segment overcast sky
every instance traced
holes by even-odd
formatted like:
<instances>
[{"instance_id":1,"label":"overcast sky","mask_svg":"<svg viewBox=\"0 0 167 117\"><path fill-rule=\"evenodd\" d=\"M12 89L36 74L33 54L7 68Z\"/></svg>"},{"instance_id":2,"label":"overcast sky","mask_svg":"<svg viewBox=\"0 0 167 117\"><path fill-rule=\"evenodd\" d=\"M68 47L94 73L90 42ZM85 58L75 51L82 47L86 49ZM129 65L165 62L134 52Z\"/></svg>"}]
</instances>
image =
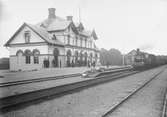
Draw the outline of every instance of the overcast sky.
<instances>
[{"instance_id":1,"label":"overcast sky","mask_svg":"<svg viewBox=\"0 0 167 117\"><path fill-rule=\"evenodd\" d=\"M133 49L140 48L145 51L155 54L161 54L167 55L167 0L0 0L0 57L9 56L8 50L3 46L7 40L11 37L20 26L25 22L32 24L35 24L47 18L48 14L48 8L52 7L56 8L56 15L61 17L65 17L68 15L73 15L74 21L78 22L79 18L79 6L81 10L81 21L86 28L90 30L94 28L99 38L96 45L100 48L104 48L108 49L113 48L119 49L123 53L127 53Z\"/></svg>"}]
</instances>

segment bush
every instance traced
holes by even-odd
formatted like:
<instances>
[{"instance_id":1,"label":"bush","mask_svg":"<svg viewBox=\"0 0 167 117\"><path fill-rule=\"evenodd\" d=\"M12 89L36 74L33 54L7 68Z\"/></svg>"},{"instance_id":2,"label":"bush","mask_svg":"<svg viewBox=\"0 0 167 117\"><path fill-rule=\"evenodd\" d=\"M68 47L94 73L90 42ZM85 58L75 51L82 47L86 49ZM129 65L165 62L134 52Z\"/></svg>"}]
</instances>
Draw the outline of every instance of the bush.
<instances>
[{"instance_id":1,"label":"bush","mask_svg":"<svg viewBox=\"0 0 167 117\"><path fill-rule=\"evenodd\" d=\"M0 58L0 69L9 69L9 58Z\"/></svg>"}]
</instances>

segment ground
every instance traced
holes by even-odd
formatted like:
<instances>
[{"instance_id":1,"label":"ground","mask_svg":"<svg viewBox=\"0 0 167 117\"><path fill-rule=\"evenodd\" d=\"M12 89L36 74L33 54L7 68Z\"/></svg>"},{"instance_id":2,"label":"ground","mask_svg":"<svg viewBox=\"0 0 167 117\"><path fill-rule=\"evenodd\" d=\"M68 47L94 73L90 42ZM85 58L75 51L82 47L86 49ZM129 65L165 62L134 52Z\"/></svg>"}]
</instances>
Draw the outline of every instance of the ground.
<instances>
[{"instance_id":1,"label":"ground","mask_svg":"<svg viewBox=\"0 0 167 117\"><path fill-rule=\"evenodd\" d=\"M51 117L55 116L62 117L99 117L105 113L105 112L111 108L131 92L140 86L149 79L161 70L163 68L157 68L159 69L155 69L148 71L142 72L142 73L129 76L120 80L117 80L113 82L110 82L93 87L86 89L76 93L66 95L62 97L57 98L43 102L33 105L17 110L5 113L4 114L3 116L12 117L12 116L23 117L21 116L28 117Z\"/></svg>"}]
</instances>

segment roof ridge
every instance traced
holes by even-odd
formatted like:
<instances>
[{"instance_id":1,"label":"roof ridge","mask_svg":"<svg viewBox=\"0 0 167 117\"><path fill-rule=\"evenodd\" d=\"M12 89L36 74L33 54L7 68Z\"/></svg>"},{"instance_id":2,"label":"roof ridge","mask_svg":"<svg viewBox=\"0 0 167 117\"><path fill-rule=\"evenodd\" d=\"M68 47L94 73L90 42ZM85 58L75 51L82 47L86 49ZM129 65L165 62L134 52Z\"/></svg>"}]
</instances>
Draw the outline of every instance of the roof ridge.
<instances>
[{"instance_id":1,"label":"roof ridge","mask_svg":"<svg viewBox=\"0 0 167 117\"><path fill-rule=\"evenodd\" d=\"M47 42L52 44L63 45L65 45L59 40L52 40L51 36L49 34L45 28L39 26L33 25L32 26L30 23L29 27L31 25L31 27L36 33L40 36ZM33 29L36 28L37 28L41 30ZM40 32L40 30L42 31L44 32ZM44 33L45 33L45 34L44 35Z\"/></svg>"}]
</instances>

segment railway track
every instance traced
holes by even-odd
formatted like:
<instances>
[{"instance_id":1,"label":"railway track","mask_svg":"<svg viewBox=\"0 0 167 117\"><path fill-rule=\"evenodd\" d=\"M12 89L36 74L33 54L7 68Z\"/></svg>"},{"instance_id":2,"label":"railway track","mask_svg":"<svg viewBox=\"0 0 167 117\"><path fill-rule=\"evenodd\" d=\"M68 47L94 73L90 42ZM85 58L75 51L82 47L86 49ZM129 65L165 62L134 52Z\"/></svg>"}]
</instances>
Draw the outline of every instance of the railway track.
<instances>
[{"instance_id":1,"label":"railway track","mask_svg":"<svg viewBox=\"0 0 167 117\"><path fill-rule=\"evenodd\" d=\"M63 79L73 77L77 77L82 75L79 73L77 74L73 74L61 76L50 77L40 78L26 80L18 81L14 81L10 82L0 83L0 87L4 87L18 85L26 84L40 82L48 81L53 80Z\"/></svg>"},{"instance_id":2,"label":"railway track","mask_svg":"<svg viewBox=\"0 0 167 117\"><path fill-rule=\"evenodd\" d=\"M165 93L163 106L162 113L161 117L167 117L167 90L166 88L166 93Z\"/></svg>"},{"instance_id":3,"label":"railway track","mask_svg":"<svg viewBox=\"0 0 167 117\"><path fill-rule=\"evenodd\" d=\"M155 75L150 79L147 81L142 85L138 88L132 92L122 100L114 106L105 112L101 117L110 117L113 112L117 109L124 103L128 100L139 91L142 89L149 83L156 78L157 78L157 76L161 74L164 70L161 71ZM167 116L163 116L161 117L165 117Z\"/></svg>"},{"instance_id":4,"label":"railway track","mask_svg":"<svg viewBox=\"0 0 167 117\"><path fill-rule=\"evenodd\" d=\"M89 79L87 80L74 83L64 85L50 88L41 90L33 91L34 92L29 92L21 94L11 96L2 98L0 100L0 111L2 112L7 110L7 111L14 107L18 106L23 105L30 102L30 103L50 97L57 97L61 95L67 94L72 92L73 93L79 90L80 90L94 86L100 84L110 81L112 81L128 76L139 72L135 71L131 71L127 70L129 71L122 71L110 74L107 73L107 75L99 76L96 78Z\"/></svg>"},{"instance_id":5,"label":"railway track","mask_svg":"<svg viewBox=\"0 0 167 117\"><path fill-rule=\"evenodd\" d=\"M0 87L5 87L18 85L27 84L39 82L41 82L53 80L63 79L73 77L77 77L83 75L80 73L76 74L73 74L60 76L50 77L39 78L33 79L24 80L18 81L14 81L10 82L0 83ZM124 67L122 68L115 68L109 69L106 71L104 72L108 73L107 72L111 73L118 72L124 70L122 71L130 69L130 67Z\"/></svg>"}]
</instances>

